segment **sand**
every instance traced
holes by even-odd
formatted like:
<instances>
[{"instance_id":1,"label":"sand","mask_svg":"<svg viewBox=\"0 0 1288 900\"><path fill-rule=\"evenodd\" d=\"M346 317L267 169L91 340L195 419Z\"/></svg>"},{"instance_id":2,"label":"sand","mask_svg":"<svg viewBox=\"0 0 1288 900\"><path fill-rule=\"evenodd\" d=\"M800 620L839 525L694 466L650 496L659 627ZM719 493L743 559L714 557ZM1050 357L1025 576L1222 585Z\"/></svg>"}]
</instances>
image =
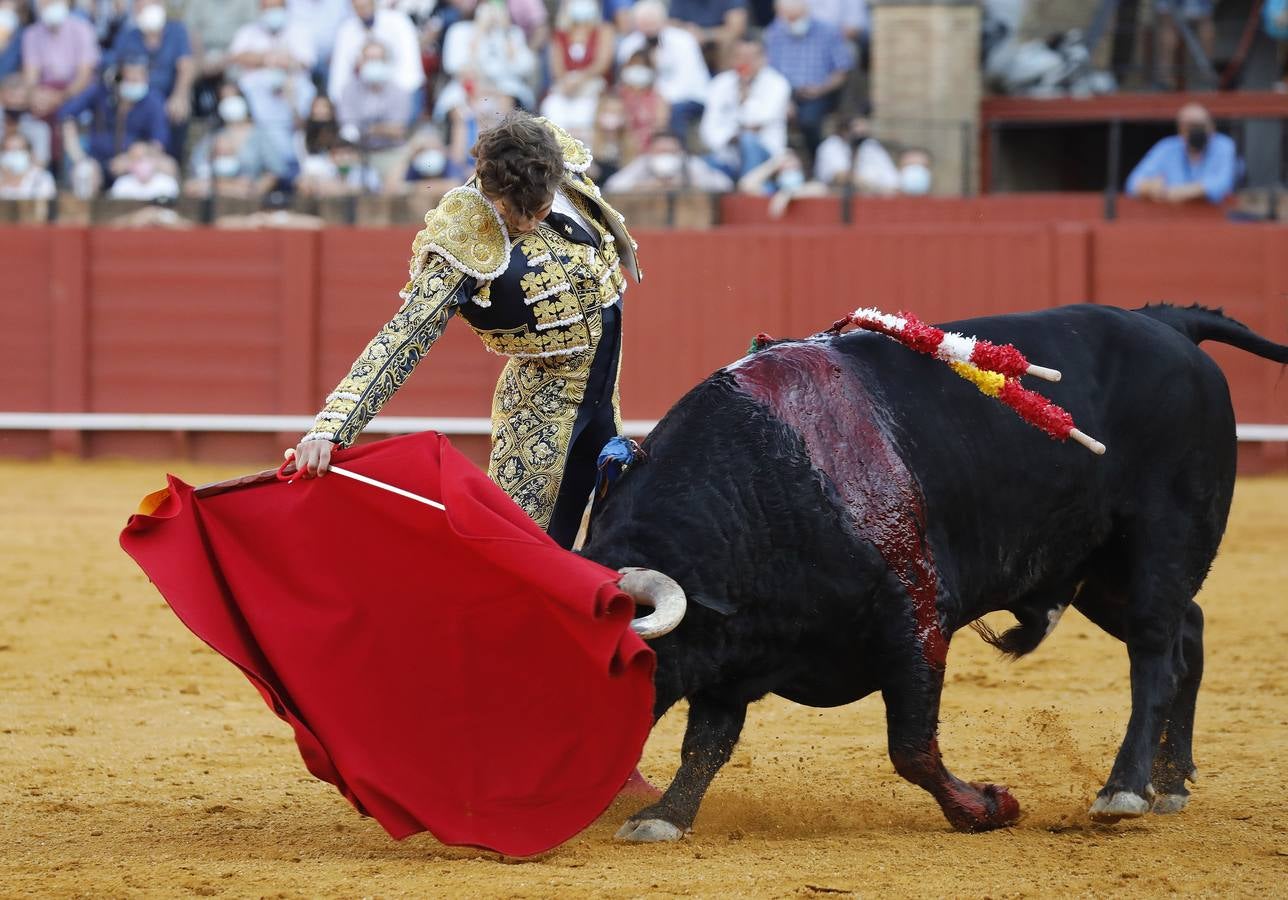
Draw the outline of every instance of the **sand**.
<instances>
[{"instance_id":1,"label":"sand","mask_svg":"<svg viewBox=\"0 0 1288 900\"><path fill-rule=\"evenodd\" d=\"M1202 776L1188 811L1108 827L1092 826L1085 813L1111 762L1129 714L1126 649L1072 612L1036 655L1005 664L969 630L958 634L951 651L940 736L948 764L961 777L1009 784L1027 813L1015 828L977 836L953 833L928 795L896 777L885 754L882 704L876 696L844 709L818 711L771 699L752 707L742 743L713 786L691 837L673 846L627 846L611 839L630 806L618 804L585 833L540 858L516 861L476 850L444 847L425 834L397 844L304 769L287 727L272 715L242 676L185 630L115 541L137 498L163 484L161 464L0 462L0 574L0 896L444 897L727 896L752 897L870 896L987 897L1186 894L1288 896L1288 662L1288 601L1288 480L1240 480L1226 543L1200 600L1207 614L1207 670L1199 705L1195 755ZM658 725L640 768L662 783L674 771L684 716L679 709ZM262 461L238 468L173 464L189 482L200 483L262 467Z\"/></svg>"}]
</instances>

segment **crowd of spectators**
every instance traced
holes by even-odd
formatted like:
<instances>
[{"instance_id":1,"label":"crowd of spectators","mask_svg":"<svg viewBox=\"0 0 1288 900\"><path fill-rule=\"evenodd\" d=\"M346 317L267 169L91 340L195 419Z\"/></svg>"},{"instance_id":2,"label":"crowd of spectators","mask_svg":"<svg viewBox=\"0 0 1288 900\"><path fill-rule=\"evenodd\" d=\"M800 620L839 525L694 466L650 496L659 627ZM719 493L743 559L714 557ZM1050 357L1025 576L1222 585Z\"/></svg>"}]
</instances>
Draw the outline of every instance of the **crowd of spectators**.
<instances>
[{"instance_id":1,"label":"crowd of spectators","mask_svg":"<svg viewBox=\"0 0 1288 900\"><path fill-rule=\"evenodd\" d=\"M925 193L929 182L902 176L889 151L867 134L867 111L845 106L868 42L865 0L670 0L482 0L0 0L0 108L3 112L0 195L46 197L56 188L83 198L163 199L179 195L253 198L405 193L419 189L444 190L471 174L470 149L478 132L515 107L546 115L589 144L597 160L594 173L611 190L734 190L801 195L843 186L874 194Z\"/></svg>"}]
</instances>

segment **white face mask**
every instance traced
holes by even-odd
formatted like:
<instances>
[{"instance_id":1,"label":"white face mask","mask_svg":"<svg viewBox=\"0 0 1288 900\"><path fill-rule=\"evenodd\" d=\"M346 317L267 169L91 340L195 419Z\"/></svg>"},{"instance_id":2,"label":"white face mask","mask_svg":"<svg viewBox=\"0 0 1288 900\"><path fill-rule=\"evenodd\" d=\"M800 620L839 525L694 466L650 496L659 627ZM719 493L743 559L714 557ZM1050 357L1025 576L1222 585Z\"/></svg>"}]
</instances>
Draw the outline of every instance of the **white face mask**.
<instances>
[{"instance_id":1,"label":"white face mask","mask_svg":"<svg viewBox=\"0 0 1288 900\"><path fill-rule=\"evenodd\" d=\"M69 15L69 8L66 2L59 2L47 6L42 9L40 13L40 18L43 24L52 28L56 28L62 25L67 19Z\"/></svg>"},{"instance_id":2,"label":"white face mask","mask_svg":"<svg viewBox=\"0 0 1288 900\"><path fill-rule=\"evenodd\" d=\"M789 32L796 36L803 36L809 31L809 19L803 16L789 23L788 28Z\"/></svg>"},{"instance_id":3,"label":"white face mask","mask_svg":"<svg viewBox=\"0 0 1288 900\"><path fill-rule=\"evenodd\" d=\"M590 23L596 21L599 17L599 6L596 0L573 0L568 7L568 15L570 20L575 23Z\"/></svg>"},{"instance_id":4,"label":"white face mask","mask_svg":"<svg viewBox=\"0 0 1288 900\"><path fill-rule=\"evenodd\" d=\"M0 168L14 175L24 175L30 167L31 163L30 154L25 150L9 150L0 154Z\"/></svg>"},{"instance_id":5,"label":"white face mask","mask_svg":"<svg viewBox=\"0 0 1288 900\"><path fill-rule=\"evenodd\" d=\"M620 76L623 83L633 88L640 89L648 87L654 80L653 70L646 66L636 64L624 67L620 72Z\"/></svg>"},{"instance_id":6,"label":"white face mask","mask_svg":"<svg viewBox=\"0 0 1288 900\"><path fill-rule=\"evenodd\" d=\"M683 166L683 159L679 154L667 152L658 154L652 154L649 158L649 166L654 175L660 178L672 178L679 174Z\"/></svg>"},{"instance_id":7,"label":"white face mask","mask_svg":"<svg viewBox=\"0 0 1288 900\"><path fill-rule=\"evenodd\" d=\"M275 92L283 88L287 79L287 74L285 70L278 68L267 68L263 70L264 83L268 89Z\"/></svg>"},{"instance_id":8,"label":"white face mask","mask_svg":"<svg viewBox=\"0 0 1288 900\"><path fill-rule=\"evenodd\" d=\"M444 173L446 162L446 157L442 150L431 148L423 151L416 155L412 162L412 167L417 174L423 177L437 177Z\"/></svg>"},{"instance_id":9,"label":"white face mask","mask_svg":"<svg viewBox=\"0 0 1288 900\"><path fill-rule=\"evenodd\" d=\"M145 82L122 82L120 86L120 92L121 98L129 102L136 103L144 98L149 93L149 85Z\"/></svg>"},{"instance_id":10,"label":"white face mask","mask_svg":"<svg viewBox=\"0 0 1288 900\"><path fill-rule=\"evenodd\" d=\"M220 102L218 108L219 117L226 123L235 124L246 121L248 117L248 108L246 100L240 96L234 95L223 98Z\"/></svg>"},{"instance_id":11,"label":"white face mask","mask_svg":"<svg viewBox=\"0 0 1288 900\"><path fill-rule=\"evenodd\" d=\"M288 20L288 11L283 7L275 7L264 10L261 14L260 19L261 23L268 31L276 33L286 27Z\"/></svg>"},{"instance_id":12,"label":"white face mask","mask_svg":"<svg viewBox=\"0 0 1288 900\"><path fill-rule=\"evenodd\" d=\"M7 8L0 8L0 33L6 34L10 34L18 28L19 19L17 14L13 9Z\"/></svg>"},{"instance_id":13,"label":"white face mask","mask_svg":"<svg viewBox=\"0 0 1288 900\"><path fill-rule=\"evenodd\" d=\"M912 195L925 195L929 193L932 182L932 174L928 167L919 163L914 163L902 167L899 172L900 190L903 194Z\"/></svg>"},{"instance_id":14,"label":"white face mask","mask_svg":"<svg viewBox=\"0 0 1288 900\"><path fill-rule=\"evenodd\" d=\"M360 77L366 83L372 85L383 85L390 81L392 74L392 69L388 61L372 59L364 62L360 68Z\"/></svg>"},{"instance_id":15,"label":"white face mask","mask_svg":"<svg viewBox=\"0 0 1288 900\"><path fill-rule=\"evenodd\" d=\"M235 156L217 156L212 161L212 170L215 176L219 178L229 178L234 177L238 174L240 167L239 159Z\"/></svg>"},{"instance_id":16,"label":"white face mask","mask_svg":"<svg viewBox=\"0 0 1288 900\"><path fill-rule=\"evenodd\" d=\"M803 171L799 169L788 169L780 172L776 178L778 190L787 191L795 190L804 184L805 180Z\"/></svg>"},{"instance_id":17,"label":"white face mask","mask_svg":"<svg viewBox=\"0 0 1288 900\"><path fill-rule=\"evenodd\" d=\"M154 4L144 7L137 16L137 25L142 31L153 33L161 31L165 26L167 18L165 6Z\"/></svg>"}]
</instances>

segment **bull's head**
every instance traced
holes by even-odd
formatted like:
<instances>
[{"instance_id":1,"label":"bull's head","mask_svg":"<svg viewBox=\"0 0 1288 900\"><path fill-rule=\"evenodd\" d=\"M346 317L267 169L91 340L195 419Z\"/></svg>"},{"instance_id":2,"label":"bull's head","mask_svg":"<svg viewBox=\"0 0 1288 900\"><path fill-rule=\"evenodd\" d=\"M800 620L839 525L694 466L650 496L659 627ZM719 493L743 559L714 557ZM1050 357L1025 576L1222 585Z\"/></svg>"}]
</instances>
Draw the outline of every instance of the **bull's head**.
<instances>
[{"instance_id":1,"label":"bull's head","mask_svg":"<svg viewBox=\"0 0 1288 900\"><path fill-rule=\"evenodd\" d=\"M621 590L632 597L636 604L652 607L654 611L648 615L632 620L631 629L644 640L651 640L667 634L679 625L686 612L687 601L684 591L677 582L656 570L634 567L619 569L623 576L619 584Z\"/></svg>"}]
</instances>

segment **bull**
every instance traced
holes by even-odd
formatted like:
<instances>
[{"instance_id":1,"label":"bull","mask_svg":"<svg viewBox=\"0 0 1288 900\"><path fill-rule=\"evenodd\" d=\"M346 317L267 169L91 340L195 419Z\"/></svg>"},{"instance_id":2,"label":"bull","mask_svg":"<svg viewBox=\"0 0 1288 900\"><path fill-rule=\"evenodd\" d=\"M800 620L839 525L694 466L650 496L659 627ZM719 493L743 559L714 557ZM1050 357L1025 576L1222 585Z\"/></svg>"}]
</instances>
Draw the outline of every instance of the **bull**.
<instances>
[{"instance_id":1,"label":"bull","mask_svg":"<svg viewBox=\"0 0 1288 900\"><path fill-rule=\"evenodd\" d=\"M1195 599L1218 549L1233 494L1236 464L1235 425L1227 381L1198 343L1218 341L1284 364L1288 351L1215 310L1157 305L1133 311L1085 305L949 323L943 327L1014 346L1065 373L1063 381L1042 390L1110 448L1104 457L1049 439L954 375L944 364L867 331L773 343L715 373L683 397L648 436L643 453L592 511L584 556L629 573L622 585L662 607L641 624L657 651L655 719L684 697L690 705L679 770L661 798L629 819L617 836L630 841L674 841L690 830L707 788L739 740L749 703L771 693L813 707L835 707L880 691L886 710L889 756L898 774L932 794L954 829L993 830L1018 821L1020 805L1005 787L962 781L945 767L936 735L948 644L955 632L990 612L1007 610L1017 623L1002 635L980 632L1012 658L1035 651L1070 604L1128 647L1132 709L1124 740L1089 815L1101 823L1184 808L1195 773L1192 750L1195 703L1203 668L1203 614Z\"/></svg>"}]
</instances>

